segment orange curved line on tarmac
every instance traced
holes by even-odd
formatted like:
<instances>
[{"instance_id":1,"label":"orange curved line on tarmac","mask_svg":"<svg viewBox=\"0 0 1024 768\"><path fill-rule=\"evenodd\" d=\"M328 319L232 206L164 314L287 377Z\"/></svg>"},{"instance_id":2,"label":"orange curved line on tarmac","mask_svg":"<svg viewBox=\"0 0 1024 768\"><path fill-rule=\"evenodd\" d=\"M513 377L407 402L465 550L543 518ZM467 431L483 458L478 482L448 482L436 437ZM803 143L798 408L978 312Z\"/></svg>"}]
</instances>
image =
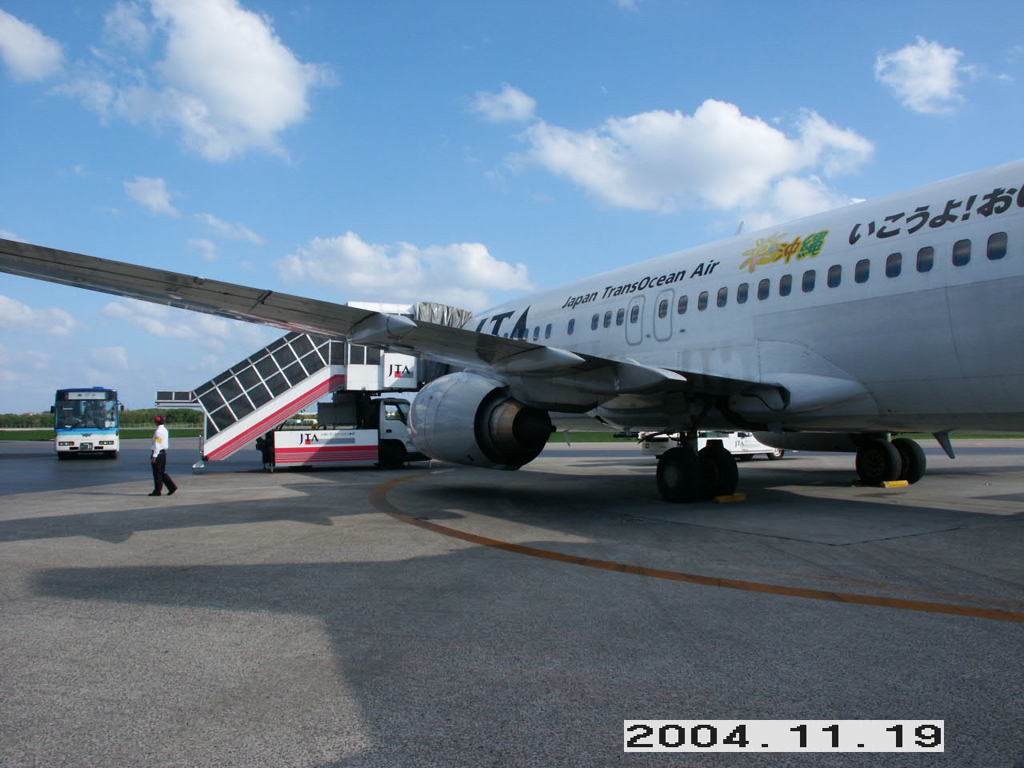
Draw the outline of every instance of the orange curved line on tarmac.
<instances>
[{"instance_id":1,"label":"orange curved line on tarmac","mask_svg":"<svg viewBox=\"0 0 1024 768\"><path fill-rule=\"evenodd\" d=\"M885 607L905 610L1020 623L1024 623L1024 612L851 593L803 588L724 578L655 568L584 557L504 541L471 533L406 514L393 505L387 497L388 491L397 485L436 473L420 473L388 481L374 488L370 495L371 503L379 510L400 521L449 537L475 544L518 554L602 570L625 573L673 581L800 598Z\"/></svg>"}]
</instances>

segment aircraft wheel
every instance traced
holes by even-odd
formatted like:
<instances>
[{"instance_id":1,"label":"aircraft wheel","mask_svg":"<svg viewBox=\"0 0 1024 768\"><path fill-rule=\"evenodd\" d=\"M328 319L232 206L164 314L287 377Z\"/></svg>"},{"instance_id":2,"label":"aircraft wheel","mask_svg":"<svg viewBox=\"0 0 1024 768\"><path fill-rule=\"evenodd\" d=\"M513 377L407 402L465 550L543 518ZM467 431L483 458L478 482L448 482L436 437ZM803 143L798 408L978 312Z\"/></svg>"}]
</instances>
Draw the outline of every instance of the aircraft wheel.
<instances>
[{"instance_id":1,"label":"aircraft wheel","mask_svg":"<svg viewBox=\"0 0 1024 768\"><path fill-rule=\"evenodd\" d=\"M704 479L702 464L696 452L686 447L674 447L663 453L660 458L657 469L657 484L660 495L664 500L672 502L688 502L696 500L703 495Z\"/></svg>"},{"instance_id":2,"label":"aircraft wheel","mask_svg":"<svg viewBox=\"0 0 1024 768\"><path fill-rule=\"evenodd\" d=\"M785 452L784 449L776 448L770 453L766 454L766 457L770 460L777 460L783 457Z\"/></svg>"},{"instance_id":3,"label":"aircraft wheel","mask_svg":"<svg viewBox=\"0 0 1024 768\"><path fill-rule=\"evenodd\" d=\"M924 475L926 471L926 458L923 450L917 442L908 438L895 438L892 443L899 453L902 461L902 470L898 478L912 484L918 482Z\"/></svg>"},{"instance_id":4,"label":"aircraft wheel","mask_svg":"<svg viewBox=\"0 0 1024 768\"><path fill-rule=\"evenodd\" d=\"M730 495L734 493L738 482L738 471L735 457L718 442L708 445L700 451L699 456L704 478L704 495L710 497Z\"/></svg>"},{"instance_id":5,"label":"aircraft wheel","mask_svg":"<svg viewBox=\"0 0 1024 768\"><path fill-rule=\"evenodd\" d=\"M900 453L892 443L884 439L872 439L861 446L856 455L856 469L861 480L865 483L874 485L898 479L903 469L903 462Z\"/></svg>"}]
</instances>

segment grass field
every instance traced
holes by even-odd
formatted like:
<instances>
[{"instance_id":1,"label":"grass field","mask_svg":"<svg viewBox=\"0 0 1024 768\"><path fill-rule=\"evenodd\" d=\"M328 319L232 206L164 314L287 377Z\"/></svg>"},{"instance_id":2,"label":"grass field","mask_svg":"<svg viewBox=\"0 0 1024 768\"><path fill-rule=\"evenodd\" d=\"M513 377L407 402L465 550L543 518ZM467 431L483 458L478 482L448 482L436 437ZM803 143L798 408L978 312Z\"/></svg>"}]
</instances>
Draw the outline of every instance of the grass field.
<instances>
[{"instance_id":1,"label":"grass field","mask_svg":"<svg viewBox=\"0 0 1024 768\"><path fill-rule=\"evenodd\" d=\"M636 439L625 437L618 437L608 432L569 432L567 441L566 434L560 432L551 434L548 442L557 443L604 443L635 444ZM53 430L8 430L0 429L0 440L35 441L53 440L54 435ZM1019 439L1024 437L1023 433L991 433L989 434L955 434L951 436L953 440L974 439L1010 438ZM153 430L149 427L136 429L122 429L120 435L122 439L148 439L152 437ZM170 428L170 437L198 437L201 432L200 428ZM932 436L924 434L907 434L906 437L922 441L933 440Z\"/></svg>"},{"instance_id":2,"label":"grass field","mask_svg":"<svg viewBox=\"0 0 1024 768\"><path fill-rule=\"evenodd\" d=\"M44 429L6 430L0 429L0 440L31 441L48 441L53 439L55 432L51 429ZM120 430L120 439L150 439L154 433L152 428L129 429ZM171 437L195 437L199 435L201 430L197 428L173 428L169 430Z\"/></svg>"}]
</instances>

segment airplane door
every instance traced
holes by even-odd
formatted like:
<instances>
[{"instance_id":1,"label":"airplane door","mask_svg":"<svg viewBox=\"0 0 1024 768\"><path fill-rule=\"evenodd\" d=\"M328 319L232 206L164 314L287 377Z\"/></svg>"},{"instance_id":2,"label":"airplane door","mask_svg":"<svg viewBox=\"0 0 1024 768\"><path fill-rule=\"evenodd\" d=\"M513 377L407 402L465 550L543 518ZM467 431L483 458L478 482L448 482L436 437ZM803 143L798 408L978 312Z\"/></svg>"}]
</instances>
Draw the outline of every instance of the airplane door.
<instances>
[{"instance_id":1,"label":"airplane door","mask_svg":"<svg viewBox=\"0 0 1024 768\"><path fill-rule=\"evenodd\" d=\"M643 338L644 316L644 309L645 301L643 295L632 298L629 304L627 312L626 325L626 339L629 344L633 345L637 345L641 343Z\"/></svg>"},{"instance_id":2,"label":"airplane door","mask_svg":"<svg viewBox=\"0 0 1024 768\"><path fill-rule=\"evenodd\" d=\"M667 341L672 337L673 308L674 292L671 288L663 291L658 295L654 309L652 322L653 326L653 334L656 339L660 341Z\"/></svg>"}]
</instances>

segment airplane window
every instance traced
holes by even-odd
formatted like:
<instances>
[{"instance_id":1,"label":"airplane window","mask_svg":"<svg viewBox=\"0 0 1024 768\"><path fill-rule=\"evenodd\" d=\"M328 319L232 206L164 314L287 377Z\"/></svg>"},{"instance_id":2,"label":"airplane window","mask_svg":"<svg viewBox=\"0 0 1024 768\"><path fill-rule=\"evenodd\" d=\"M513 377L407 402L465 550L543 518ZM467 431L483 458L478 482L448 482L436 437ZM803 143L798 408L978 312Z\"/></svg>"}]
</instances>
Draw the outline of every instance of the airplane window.
<instances>
[{"instance_id":1,"label":"airplane window","mask_svg":"<svg viewBox=\"0 0 1024 768\"><path fill-rule=\"evenodd\" d=\"M868 281L870 274L870 259L862 259L856 263L854 278L856 283L864 283Z\"/></svg>"},{"instance_id":2,"label":"airplane window","mask_svg":"<svg viewBox=\"0 0 1024 768\"><path fill-rule=\"evenodd\" d=\"M803 274L801 287L803 292L812 292L815 286L816 274L815 270L808 270Z\"/></svg>"},{"instance_id":3,"label":"airplane window","mask_svg":"<svg viewBox=\"0 0 1024 768\"><path fill-rule=\"evenodd\" d=\"M931 270L934 262L934 247L928 246L920 249L917 254L917 271L923 273Z\"/></svg>"},{"instance_id":4,"label":"airplane window","mask_svg":"<svg viewBox=\"0 0 1024 768\"><path fill-rule=\"evenodd\" d=\"M987 256L989 260L996 260L1001 259L1006 255L1007 247L1007 234L1004 232L993 233L988 239L987 248Z\"/></svg>"},{"instance_id":5,"label":"airplane window","mask_svg":"<svg viewBox=\"0 0 1024 768\"><path fill-rule=\"evenodd\" d=\"M623 325L625 318L625 310L621 307L616 314L616 325L619 326Z\"/></svg>"},{"instance_id":6,"label":"airplane window","mask_svg":"<svg viewBox=\"0 0 1024 768\"><path fill-rule=\"evenodd\" d=\"M568 320L567 333L568 335L572 335L574 332L575 322L575 318Z\"/></svg>"},{"instance_id":7,"label":"airplane window","mask_svg":"<svg viewBox=\"0 0 1024 768\"><path fill-rule=\"evenodd\" d=\"M737 303L742 304L746 302L748 298L749 288L749 283L742 283L737 287L736 298Z\"/></svg>"},{"instance_id":8,"label":"airplane window","mask_svg":"<svg viewBox=\"0 0 1024 768\"><path fill-rule=\"evenodd\" d=\"M769 297L770 289L770 279L766 278L760 281L758 285L757 295L759 300L763 300Z\"/></svg>"},{"instance_id":9,"label":"airplane window","mask_svg":"<svg viewBox=\"0 0 1024 768\"><path fill-rule=\"evenodd\" d=\"M728 290L725 286L719 289L717 296L717 306L721 308L725 306L727 302L728 296Z\"/></svg>"},{"instance_id":10,"label":"airplane window","mask_svg":"<svg viewBox=\"0 0 1024 768\"><path fill-rule=\"evenodd\" d=\"M547 324L545 328L545 332L544 335L545 339L549 339L551 335L552 331L552 326L551 324Z\"/></svg>"},{"instance_id":11,"label":"airplane window","mask_svg":"<svg viewBox=\"0 0 1024 768\"><path fill-rule=\"evenodd\" d=\"M603 327L608 328L611 324L612 315L611 311L606 311L603 322Z\"/></svg>"},{"instance_id":12,"label":"airplane window","mask_svg":"<svg viewBox=\"0 0 1024 768\"><path fill-rule=\"evenodd\" d=\"M704 311L707 307L709 295L708 291L704 291L699 294L698 301L698 311Z\"/></svg>"},{"instance_id":13,"label":"airplane window","mask_svg":"<svg viewBox=\"0 0 1024 768\"><path fill-rule=\"evenodd\" d=\"M537 326L534 328L533 335L533 340L536 341L538 340L540 333L540 328L541 327Z\"/></svg>"},{"instance_id":14,"label":"airplane window","mask_svg":"<svg viewBox=\"0 0 1024 768\"><path fill-rule=\"evenodd\" d=\"M677 306L677 314L685 314L687 310L688 304L688 296L684 295L678 299Z\"/></svg>"},{"instance_id":15,"label":"airplane window","mask_svg":"<svg viewBox=\"0 0 1024 768\"><path fill-rule=\"evenodd\" d=\"M792 275L787 274L780 277L778 292L780 296L787 296L791 293L792 287Z\"/></svg>"},{"instance_id":16,"label":"airplane window","mask_svg":"<svg viewBox=\"0 0 1024 768\"><path fill-rule=\"evenodd\" d=\"M963 266L969 263L971 255L971 241L968 239L957 240L953 247L952 259L954 266Z\"/></svg>"},{"instance_id":17,"label":"airplane window","mask_svg":"<svg viewBox=\"0 0 1024 768\"><path fill-rule=\"evenodd\" d=\"M897 276L901 273L902 259L902 255L898 252L893 252L887 257L885 270L886 276L892 278Z\"/></svg>"},{"instance_id":18,"label":"airplane window","mask_svg":"<svg viewBox=\"0 0 1024 768\"><path fill-rule=\"evenodd\" d=\"M661 320L666 317L668 313L668 305L669 303L667 299L665 299L659 302L658 311L658 316Z\"/></svg>"},{"instance_id":19,"label":"airplane window","mask_svg":"<svg viewBox=\"0 0 1024 768\"><path fill-rule=\"evenodd\" d=\"M592 330L597 330L599 325L600 318L599 314L594 314L592 317L591 326Z\"/></svg>"},{"instance_id":20,"label":"airplane window","mask_svg":"<svg viewBox=\"0 0 1024 768\"><path fill-rule=\"evenodd\" d=\"M640 309L639 305L635 305L631 308L630 315L630 324L635 323L639 320Z\"/></svg>"},{"instance_id":21,"label":"airplane window","mask_svg":"<svg viewBox=\"0 0 1024 768\"><path fill-rule=\"evenodd\" d=\"M841 282L842 273L842 269L841 265L834 265L829 268L827 275L827 283L830 288L833 288L839 286Z\"/></svg>"}]
</instances>

